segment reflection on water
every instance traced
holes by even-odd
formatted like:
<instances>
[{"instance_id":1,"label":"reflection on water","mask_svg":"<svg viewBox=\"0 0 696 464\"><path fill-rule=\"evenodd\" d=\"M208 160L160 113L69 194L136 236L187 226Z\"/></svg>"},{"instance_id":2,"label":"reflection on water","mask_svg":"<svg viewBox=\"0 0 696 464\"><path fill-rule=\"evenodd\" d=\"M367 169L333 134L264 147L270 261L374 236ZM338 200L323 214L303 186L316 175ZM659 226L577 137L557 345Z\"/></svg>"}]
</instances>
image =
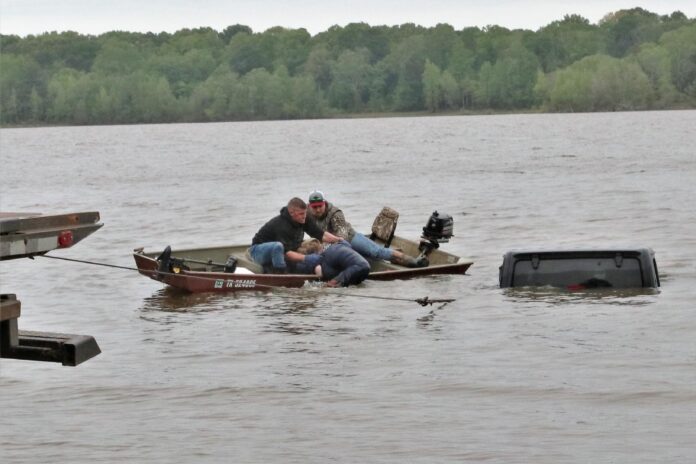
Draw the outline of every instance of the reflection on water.
<instances>
[{"instance_id":1,"label":"reflection on water","mask_svg":"<svg viewBox=\"0 0 696 464\"><path fill-rule=\"evenodd\" d=\"M571 291L556 287L544 286L542 287L523 287L507 288L502 290L504 296L511 301L515 302L536 304L541 303L549 305L568 304L604 304L615 305L644 306L658 302L656 297L660 292L658 288L622 289L600 288Z\"/></svg>"},{"instance_id":2,"label":"reflection on water","mask_svg":"<svg viewBox=\"0 0 696 464\"><path fill-rule=\"evenodd\" d=\"M144 298L141 310L142 312L154 311L177 312L203 312L221 310L219 303L223 296L217 293L192 293L171 287L166 287L154 292L152 296ZM234 298L235 294L231 293L224 296Z\"/></svg>"},{"instance_id":3,"label":"reflection on water","mask_svg":"<svg viewBox=\"0 0 696 464\"><path fill-rule=\"evenodd\" d=\"M238 309L247 310L266 320L265 331L293 334L302 334L311 332L322 327L308 321L307 316L313 311L328 304L325 295L318 291L280 288L269 292L234 292L218 293L214 292L194 293L166 286L144 299L140 309L142 319L169 324L176 323L176 318L168 317L161 318L152 313L158 312L190 314L215 312Z\"/></svg>"},{"instance_id":4,"label":"reflection on water","mask_svg":"<svg viewBox=\"0 0 696 464\"><path fill-rule=\"evenodd\" d=\"M275 314L280 313L294 313L314 308L318 294L294 289L277 288L269 292L258 291L230 292L221 293L215 292L191 293L187 291L167 286L155 292L149 297L144 298L141 310L145 312L150 311L181 312L200 312L213 311L232 306L243 306L251 300L261 309L267 308Z\"/></svg>"}]
</instances>

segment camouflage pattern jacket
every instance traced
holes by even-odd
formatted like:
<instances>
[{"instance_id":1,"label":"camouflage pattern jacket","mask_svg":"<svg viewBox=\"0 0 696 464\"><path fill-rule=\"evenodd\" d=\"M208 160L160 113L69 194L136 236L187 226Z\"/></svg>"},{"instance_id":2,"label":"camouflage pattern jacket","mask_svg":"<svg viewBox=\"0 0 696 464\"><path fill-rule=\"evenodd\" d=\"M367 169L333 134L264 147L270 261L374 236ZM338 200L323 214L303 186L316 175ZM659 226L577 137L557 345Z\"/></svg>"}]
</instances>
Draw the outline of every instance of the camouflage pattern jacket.
<instances>
[{"instance_id":1,"label":"camouflage pattern jacket","mask_svg":"<svg viewBox=\"0 0 696 464\"><path fill-rule=\"evenodd\" d=\"M346 220L342 211L331 203L326 202L326 213L323 218L315 218L317 224L323 231L327 231L333 234L341 237L350 242L355 235L355 231L350 224Z\"/></svg>"}]
</instances>

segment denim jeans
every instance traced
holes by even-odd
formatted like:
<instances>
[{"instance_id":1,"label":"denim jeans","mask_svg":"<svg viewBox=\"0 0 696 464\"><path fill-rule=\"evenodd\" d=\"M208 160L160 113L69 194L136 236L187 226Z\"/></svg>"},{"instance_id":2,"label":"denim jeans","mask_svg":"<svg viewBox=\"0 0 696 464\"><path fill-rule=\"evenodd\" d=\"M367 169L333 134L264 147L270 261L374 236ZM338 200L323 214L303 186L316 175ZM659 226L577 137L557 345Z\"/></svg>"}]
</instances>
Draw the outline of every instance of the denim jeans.
<instances>
[{"instance_id":1,"label":"denim jeans","mask_svg":"<svg viewBox=\"0 0 696 464\"><path fill-rule=\"evenodd\" d=\"M249 253L253 261L265 267L270 266L280 269L285 269L286 265L284 248L282 242L268 242L260 244L252 245L249 249Z\"/></svg>"},{"instance_id":2,"label":"denim jeans","mask_svg":"<svg viewBox=\"0 0 696 464\"><path fill-rule=\"evenodd\" d=\"M341 241L328 247L323 253L321 265L322 267L323 280L335 280L343 286L356 285L365 280L369 274L370 268L368 261L354 250L347 242Z\"/></svg>"},{"instance_id":3,"label":"denim jeans","mask_svg":"<svg viewBox=\"0 0 696 464\"><path fill-rule=\"evenodd\" d=\"M353 249L361 255L365 257L385 260L389 261L392 257L392 250L374 242L364 235L356 232L350 243Z\"/></svg>"},{"instance_id":4,"label":"denim jeans","mask_svg":"<svg viewBox=\"0 0 696 464\"><path fill-rule=\"evenodd\" d=\"M301 274L314 274L316 266L321 264L322 260L322 255L314 253L305 256L304 261L296 262L294 264L294 273Z\"/></svg>"}]
</instances>

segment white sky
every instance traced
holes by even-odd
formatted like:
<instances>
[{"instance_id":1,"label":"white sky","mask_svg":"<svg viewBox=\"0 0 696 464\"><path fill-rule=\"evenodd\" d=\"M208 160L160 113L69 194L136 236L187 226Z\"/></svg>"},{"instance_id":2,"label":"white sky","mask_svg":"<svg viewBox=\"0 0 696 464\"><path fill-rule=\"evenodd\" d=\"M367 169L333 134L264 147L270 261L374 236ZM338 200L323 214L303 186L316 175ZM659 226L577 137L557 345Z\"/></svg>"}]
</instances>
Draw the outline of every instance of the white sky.
<instances>
[{"instance_id":1,"label":"white sky","mask_svg":"<svg viewBox=\"0 0 696 464\"><path fill-rule=\"evenodd\" d=\"M251 27L254 32L261 32L273 26L292 28L304 27L313 35L335 25L343 26L352 22L365 22L371 25L395 25L411 22L428 27L447 22L456 29L472 26L498 25L512 29L521 28L535 30L553 21L562 19L565 14L579 14L596 24L606 13L638 6L655 13L668 14L678 9L691 18L696 17L696 0L573 0L424 0L359 0L347 1L325 0L94 0L0 0L0 33L22 35L71 30L84 34L99 34L114 30L138 32L173 32L182 28L211 27L219 31L230 25L239 23Z\"/></svg>"}]
</instances>

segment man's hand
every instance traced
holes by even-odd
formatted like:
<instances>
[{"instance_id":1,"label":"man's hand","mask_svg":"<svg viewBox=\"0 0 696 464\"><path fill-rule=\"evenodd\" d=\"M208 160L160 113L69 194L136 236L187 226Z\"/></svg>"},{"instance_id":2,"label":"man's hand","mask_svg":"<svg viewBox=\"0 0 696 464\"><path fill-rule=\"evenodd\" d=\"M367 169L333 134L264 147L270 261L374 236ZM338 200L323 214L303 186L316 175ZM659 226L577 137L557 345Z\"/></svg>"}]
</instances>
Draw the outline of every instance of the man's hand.
<instances>
[{"instance_id":1,"label":"man's hand","mask_svg":"<svg viewBox=\"0 0 696 464\"><path fill-rule=\"evenodd\" d=\"M342 238L338 236L332 234L327 231L325 231L322 237L322 241L329 243L336 243L341 240L342 240Z\"/></svg>"},{"instance_id":2,"label":"man's hand","mask_svg":"<svg viewBox=\"0 0 696 464\"><path fill-rule=\"evenodd\" d=\"M292 262L301 262L304 260L305 256L304 254L294 251L289 251L285 253L286 260Z\"/></svg>"}]
</instances>

